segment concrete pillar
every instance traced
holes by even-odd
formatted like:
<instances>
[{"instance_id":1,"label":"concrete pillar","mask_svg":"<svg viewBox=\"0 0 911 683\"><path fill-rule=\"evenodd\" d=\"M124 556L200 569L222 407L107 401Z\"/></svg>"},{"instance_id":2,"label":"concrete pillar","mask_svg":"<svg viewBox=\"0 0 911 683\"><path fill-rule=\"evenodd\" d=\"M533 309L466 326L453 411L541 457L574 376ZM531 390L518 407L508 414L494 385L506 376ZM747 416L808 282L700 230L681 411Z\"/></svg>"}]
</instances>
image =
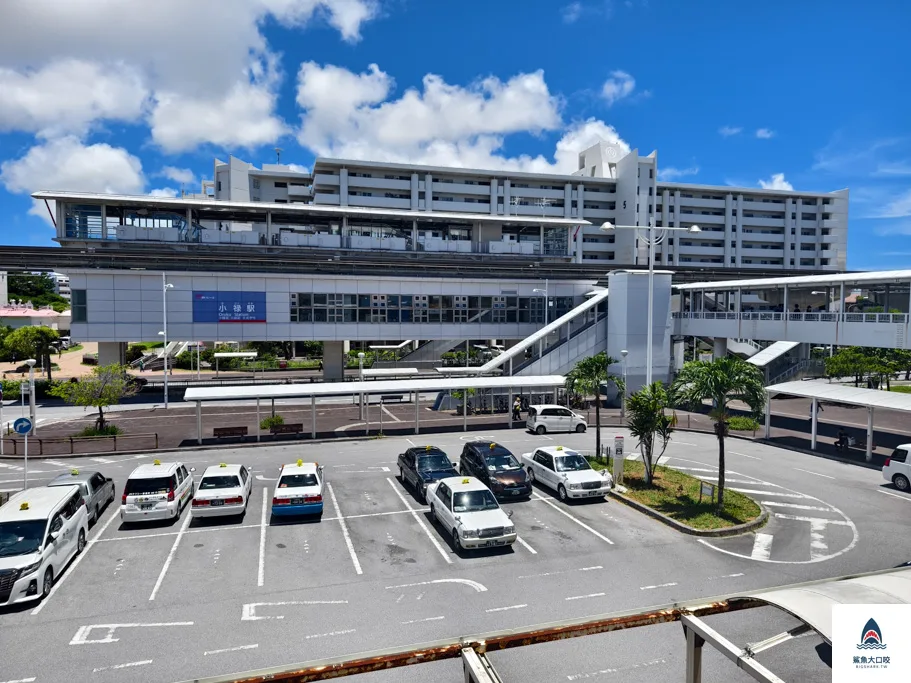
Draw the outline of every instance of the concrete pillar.
<instances>
[{"instance_id":1,"label":"concrete pillar","mask_svg":"<svg viewBox=\"0 0 911 683\"><path fill-rule=\"evenodd\" d=\"M818 409L818 399L814 397L811 404L811 450L816 450L817 444L818 422L818 417L817 413Z\"/></svg>"},{"instance_id":2,"label":"concrete pillar","mask_svg":"<svg viewBox=\"0 0 911 683\"><path fill-rule=\"evenodd\" d=\"M415 211L419 210L419 177L417 173L412 173L410 183L410 194L411 210Z\"/></svg>"},{"instance_id":3,"label":"concrete pillar","mask_svg":"<svg viewBox=\"0 0 911 683\"><path fill-rule=\"evenodd\" d=\"M425 204L424 209L427 211L432 211L433 207L433 179L431 173L426 173L424 183L425 183L424 198Z\"/></svg>"},{"instance_id":4,"label":"concrete pillar","mask_svg":"<svg viewBox=\"0 0 911 683\"><path fill-rule=\"evenodd\" d=\"M724 358L727 354L727 338L715 337L714 340L713 359Z\"/></svg>"},{"instance_id":5,"label":"concrete pillar","mask_svg":"<svg viewBox=\"0 0 911 683\"><path fill-rule=\"evenodd\" d=\"M564 189L564 218L571 218L572 216L571 212L572 198L572 183L566 183Z\"/></svg>"},{"instance_id":6,"label":"concrete pillar","mask_svg":"<svg viewBox=\"0 0 911 683\"><path fill-rule=\"evenodd\" d=\"M99 366L114 364L125 364L126 342L98 342L98 362Z\"/></svg>"},{"instance_id":7,"label":"concrete pillar","mask_svg":"<svg viewBox=\"0 0 911 683\"><path fill-rule=\"evenodd\" d=\"M874 410L872 406L868 406L866 446L865 459L868 462L872 461L873 435L873 428Z\"/></svg>"},{"instance_id":8,"label":"concrete pillar","mask_svg":"<svg viewBox=\"0 0 911 683\"><path fill-rule=\"evenodd\" d=\"M511 184L509 178L503 180L504 196L504 214L508 216L511 210Z\"/></svg>"},{"instance_id":9,"label":"concrete pillar","mask_svg":"<svg viewBox=\"0 0 911 683\"><path fill-rule=\"evenodd\" d=\"M342 381L344 378L345 362L346 360L344 346L344 342L334 341L325 341L323 345L323 379L326 381Z\"/></svg>"},{"instance_id":10,"label":"concrete pillar","mask_svg":"<svg viewBox=\"0 0 911 683\"><path fill-rule=\"evenodd\" d=\"M348 206L348 171L345 167L339 170L339 200L340 206Z\"/></svg>"},{"instance_id":11,"label":"concrete pillar","mask_svg":"<svg viewBox=\"0 0 911 683\"><path fill-rule=\"evenodd\" d=\"M497 211L498 200L498 192L499 182L497 178L492 178L490 182L490 209L489 211L490 215L495 215Z\"/></svg>"},{"instance_id":12,"label":"concrete pillar","mask_svg":"<svg viewBox=\"0 0 911 683\"><path fill-rule=\"evenodd\" d=\"M771 435L771 397L767 392L766 396L765 417L765 438L769 439Z\"/></svg>"}]
</instances>

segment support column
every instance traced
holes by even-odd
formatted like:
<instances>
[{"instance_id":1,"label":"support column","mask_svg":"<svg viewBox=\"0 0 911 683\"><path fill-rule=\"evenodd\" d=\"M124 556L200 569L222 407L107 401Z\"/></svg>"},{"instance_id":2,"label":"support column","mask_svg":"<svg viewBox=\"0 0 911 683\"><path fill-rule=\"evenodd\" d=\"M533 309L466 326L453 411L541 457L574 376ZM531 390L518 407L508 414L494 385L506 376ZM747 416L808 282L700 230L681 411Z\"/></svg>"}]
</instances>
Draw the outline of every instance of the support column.
<instances>
[{"instance_id":1,"label":"support column","mask_svg":"<svg viewBox=\"0 0 911 683\"><path fill-rule=\"evenodd\" d=\"M727 354L727 338L719 337L714 337L713 359L724 358Z\"/></svg>"},{"instance_id":2,"label":"support column","mask_svg":"<svg viewBox=\"0 0 911 683\"><path fill-rule=\"evenodd\" d=\"M311 438L316 439L317 430L316 429L316 410L315 395L311 395Z\"/></svg>"},{"instance_id":3,"label":"support column","mask_svg":"<svg viewBox=\"0 0 911 683\"><path fill-rule=\"evenodd\" d=\"M872 406L868 406L867 432L866 447L865 459L868 463L872 461L873 435L873 426L874 410Z\"/></svg>"},{"instance_id":4,"label":"support column","mask_svg":"<svg viewBox=\"0 0 911 683\"><path fill-rule=\"evenodd\" d=\"M260 412L260 398L257 398L256 403L256 439L258 443L260 440L260 425L261 421Z\"/></svg>"},{"instance_id":5,"label":"support column","mask_svg":"<svg viewBox=\"0 0 911 683\"><path fill-rule=\"evenodd\" d=\"M419 434L419 421L420 399L420 395L419 391L415 391L414 397L415 403L415 435Z\"/></svg>"},{"instance_id":6,"label":"support column","mask_svg":"<svg viewBox=\"0 0 911 683\"><path fill-rule=\"evenodd\" d=\"M766 392L765 417L765 439L770 439L771 435L771 396Z\"/></svg>"},{"instance_id":7,"label":"support column","mask_svg":"<svg viewBox=\"0 0 911 683\"><path fill-rule=\"evenodd\" d=\"M323 345L323 377L324 381L344 381L345 361L344 342L334 341L325 341Z\"/></svg>"},{"instance_id":8,"label":"support column","mask_svg":"<svg viewBox=\"0 0 911 683\"><path fill-rule=\"evenodd\" d=\"M200 445L202 444L202 425L201 402L196 400L196 411L197 433L197 444Z\"/></svg>"},{"instance_id":9,"label":"support column","mask_svg":"<svg viewBox=\"0 0 911 683\"><path fill-rule=\"evenodd\" d=\"M514 398L513 397L513 388L509 386L508 391L508 395L507 410L509 417L509 429L513 428L513 406L512 406Z\"/></svg>"},{"instance_id":10,"label":"support column","mask_svg":"<svg viewBox=\"0 0 911 683\"><path fill-rule=\"evenodd\" d=\"M686 639L686 683L702 683L702 655L704 639L692 629L685 627Z\"/></svg>"},{"instance_id":11,"label":"support column","mask_svg":"<svg viewBox=\"0 0 911 683\"><path fill-rule=\"evenodd\" d=\"M108 239L107 223L106 218L106 205L102 204L101 209L101 238L104 240Z\"/></svg>"},{"instance_id":12,"label":"support column","mask_svg":"<svg viewBox=\"0 0 911 683\"><path fill-rule=\"evenodd\" d=\"M467 433L467 420L468 408L469 392L467 388L462 389L462 398L463 420L463 431Z\"/></svg>"},{"instance_id":13,"label":"support column","mask_svg":"<svg viewBox=\"0 0 911 683\"><path fill-rule=\"evenodd\" d=\"M98 365L103 366L113 364L125 364L126 342L98 342Z\"/></svg>"},{"instance_id":14,"label":"support column","mask_svg":"<svg viewBox=\"0 0 911 683\"><path fill-rule=\"evenodd\" d=\"M539 255L544 256L544 228L543 223L539 229Z\"/></svg>"},{"instance_id":15,"label":"support column","mask_svg":"<svg viewBox=\"0 0 911 683\"><path fill-rule=\"evenodd\" d=\"M818 420L817 409L818 411L818 399L814 397L811 404L811 450L816 450L817 446Z\"/></svg>"},{"instance_id":16,"label":"support column","mask_svg":"<svg viewBox=\"0 0 911 683\"><path fill-rule=\"evenodd\" d=\"M272 216L271 212L266 212L266 244L271 247L272 241ZM189 217L191 212L188 208L188 225L189 223Z\"/></svg>"}]
</instances>

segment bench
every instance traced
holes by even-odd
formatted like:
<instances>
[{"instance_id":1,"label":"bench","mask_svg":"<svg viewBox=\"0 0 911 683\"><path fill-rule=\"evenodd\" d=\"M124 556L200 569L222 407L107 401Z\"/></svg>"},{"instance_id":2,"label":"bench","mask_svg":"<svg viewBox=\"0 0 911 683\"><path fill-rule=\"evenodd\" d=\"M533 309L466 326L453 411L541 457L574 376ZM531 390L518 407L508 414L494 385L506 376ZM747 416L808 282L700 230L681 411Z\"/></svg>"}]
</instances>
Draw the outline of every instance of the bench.
<instances>
[{"instance_id":1,"label":"bench","mask_svg":"<svg viewBox=\"0 0 911 683\"><path fill-rule=\"evenodd\" d=\"M303 430L303 423L292 423L290 424L274 425L270 427L270 432L272 435L289 434L300 434Z\"/></svg>"},{"instance_id":2,"label":"bench","mask_svg":"<svg viewBox=\"0 0 911 683\"><path fill-rule=\"evenodd\" d=\"M213 430L213 435L215 438L238 437L243 437L247 436L248 432L247 426L236 426L232 427L215 427Z\"/></svg>"},{"instance_id":3,"label":"bench","mask_svg":"<svg viewBox=\"0 0 911 683\"><path fill-rule=\"evenodd\" d=\"M391 394L389 395L381 395L381 402L383 403L391 401L398 401L400 402L404 400L404 394Z\"/></svg>"}]
</instances>

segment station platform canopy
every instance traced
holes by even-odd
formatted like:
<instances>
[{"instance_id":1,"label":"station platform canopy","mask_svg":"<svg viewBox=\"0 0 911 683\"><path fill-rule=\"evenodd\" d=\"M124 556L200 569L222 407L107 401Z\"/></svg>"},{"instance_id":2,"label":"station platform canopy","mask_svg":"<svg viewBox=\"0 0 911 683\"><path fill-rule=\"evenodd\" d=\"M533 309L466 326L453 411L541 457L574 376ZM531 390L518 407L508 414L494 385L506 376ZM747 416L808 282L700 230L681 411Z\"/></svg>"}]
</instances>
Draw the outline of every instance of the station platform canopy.
<instances>
[{"instance_id":1,"label":"station platform canopy","mask_svg":"<svg viewBox=\"0 0 911 683\"><path fill-rule=\"evenodd\" d=\"M860 388L822 381L793 381L768 386L765 391L771 396L781 394L864 407L879 408L907 412L911 412L911 395L874 389Z\"/></svg>"}]
</instances>

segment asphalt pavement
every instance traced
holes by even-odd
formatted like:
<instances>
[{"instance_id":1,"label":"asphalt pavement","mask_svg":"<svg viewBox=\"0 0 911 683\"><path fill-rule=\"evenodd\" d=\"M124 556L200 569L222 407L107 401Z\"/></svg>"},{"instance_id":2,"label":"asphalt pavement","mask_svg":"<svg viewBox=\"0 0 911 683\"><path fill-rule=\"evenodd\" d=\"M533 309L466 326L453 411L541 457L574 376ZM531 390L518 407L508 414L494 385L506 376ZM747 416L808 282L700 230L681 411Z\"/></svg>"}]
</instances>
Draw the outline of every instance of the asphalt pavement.
<instances>
[{"instance_id":1,"label":"asphalt pavement","mask_svg":"<svg viewBox=\"0 0 911 683\"><path fill-rule=\"evenodd\" d=\"M0 611L0 681L181 681L498 630L888 568L910 559L904 540L911 497L892 490L878 472L732 438L728 443L727 484L763 502L773 515L769 524L756 533L728 539L701 539L683 535L612 499L561 504L550 491L538 488L531 500L509 503L521 542L506 550L455 554L414 494L397 479L396 455L410 445L439 444L455 461L467 439L492 437L518 454L543 444L592 449L593 434L536 436L520 430L473 433L180 453L180 459L199 476L206 466L222 461L248 463L256 477L253 496L243 520L192 521L188 510L174 523L124 527L119 521L117 500L92 529L88 548L58 580L53 593L38 605ZM684 643L679 623L498 653L492 658L504 681L610 680L649 681L682 678ZM279 465L300 458L323 463L328 483L325 513L320 521L272 522L267 510ZM831 674L819 652L819 637L810 636L762 654L785 680L827 681ZM36 461L31 464L31 483L36 486L73 467L99 470L115 479L118 495L131 469L156 457L152 454ZM665 463L710 481L717 477L717 447L711 435L676 433ZM793 619L770 608L710 618L739 644L758 641L793 626ZM363 681L460 680L456 661L357 677ZM722 658L706 654L706 681L740 681L743 675ZM24 473L19 463L0 461L0 488L17 489ZM625 432L605 429L605 437Z\"/></svg>"}]
</instances>

